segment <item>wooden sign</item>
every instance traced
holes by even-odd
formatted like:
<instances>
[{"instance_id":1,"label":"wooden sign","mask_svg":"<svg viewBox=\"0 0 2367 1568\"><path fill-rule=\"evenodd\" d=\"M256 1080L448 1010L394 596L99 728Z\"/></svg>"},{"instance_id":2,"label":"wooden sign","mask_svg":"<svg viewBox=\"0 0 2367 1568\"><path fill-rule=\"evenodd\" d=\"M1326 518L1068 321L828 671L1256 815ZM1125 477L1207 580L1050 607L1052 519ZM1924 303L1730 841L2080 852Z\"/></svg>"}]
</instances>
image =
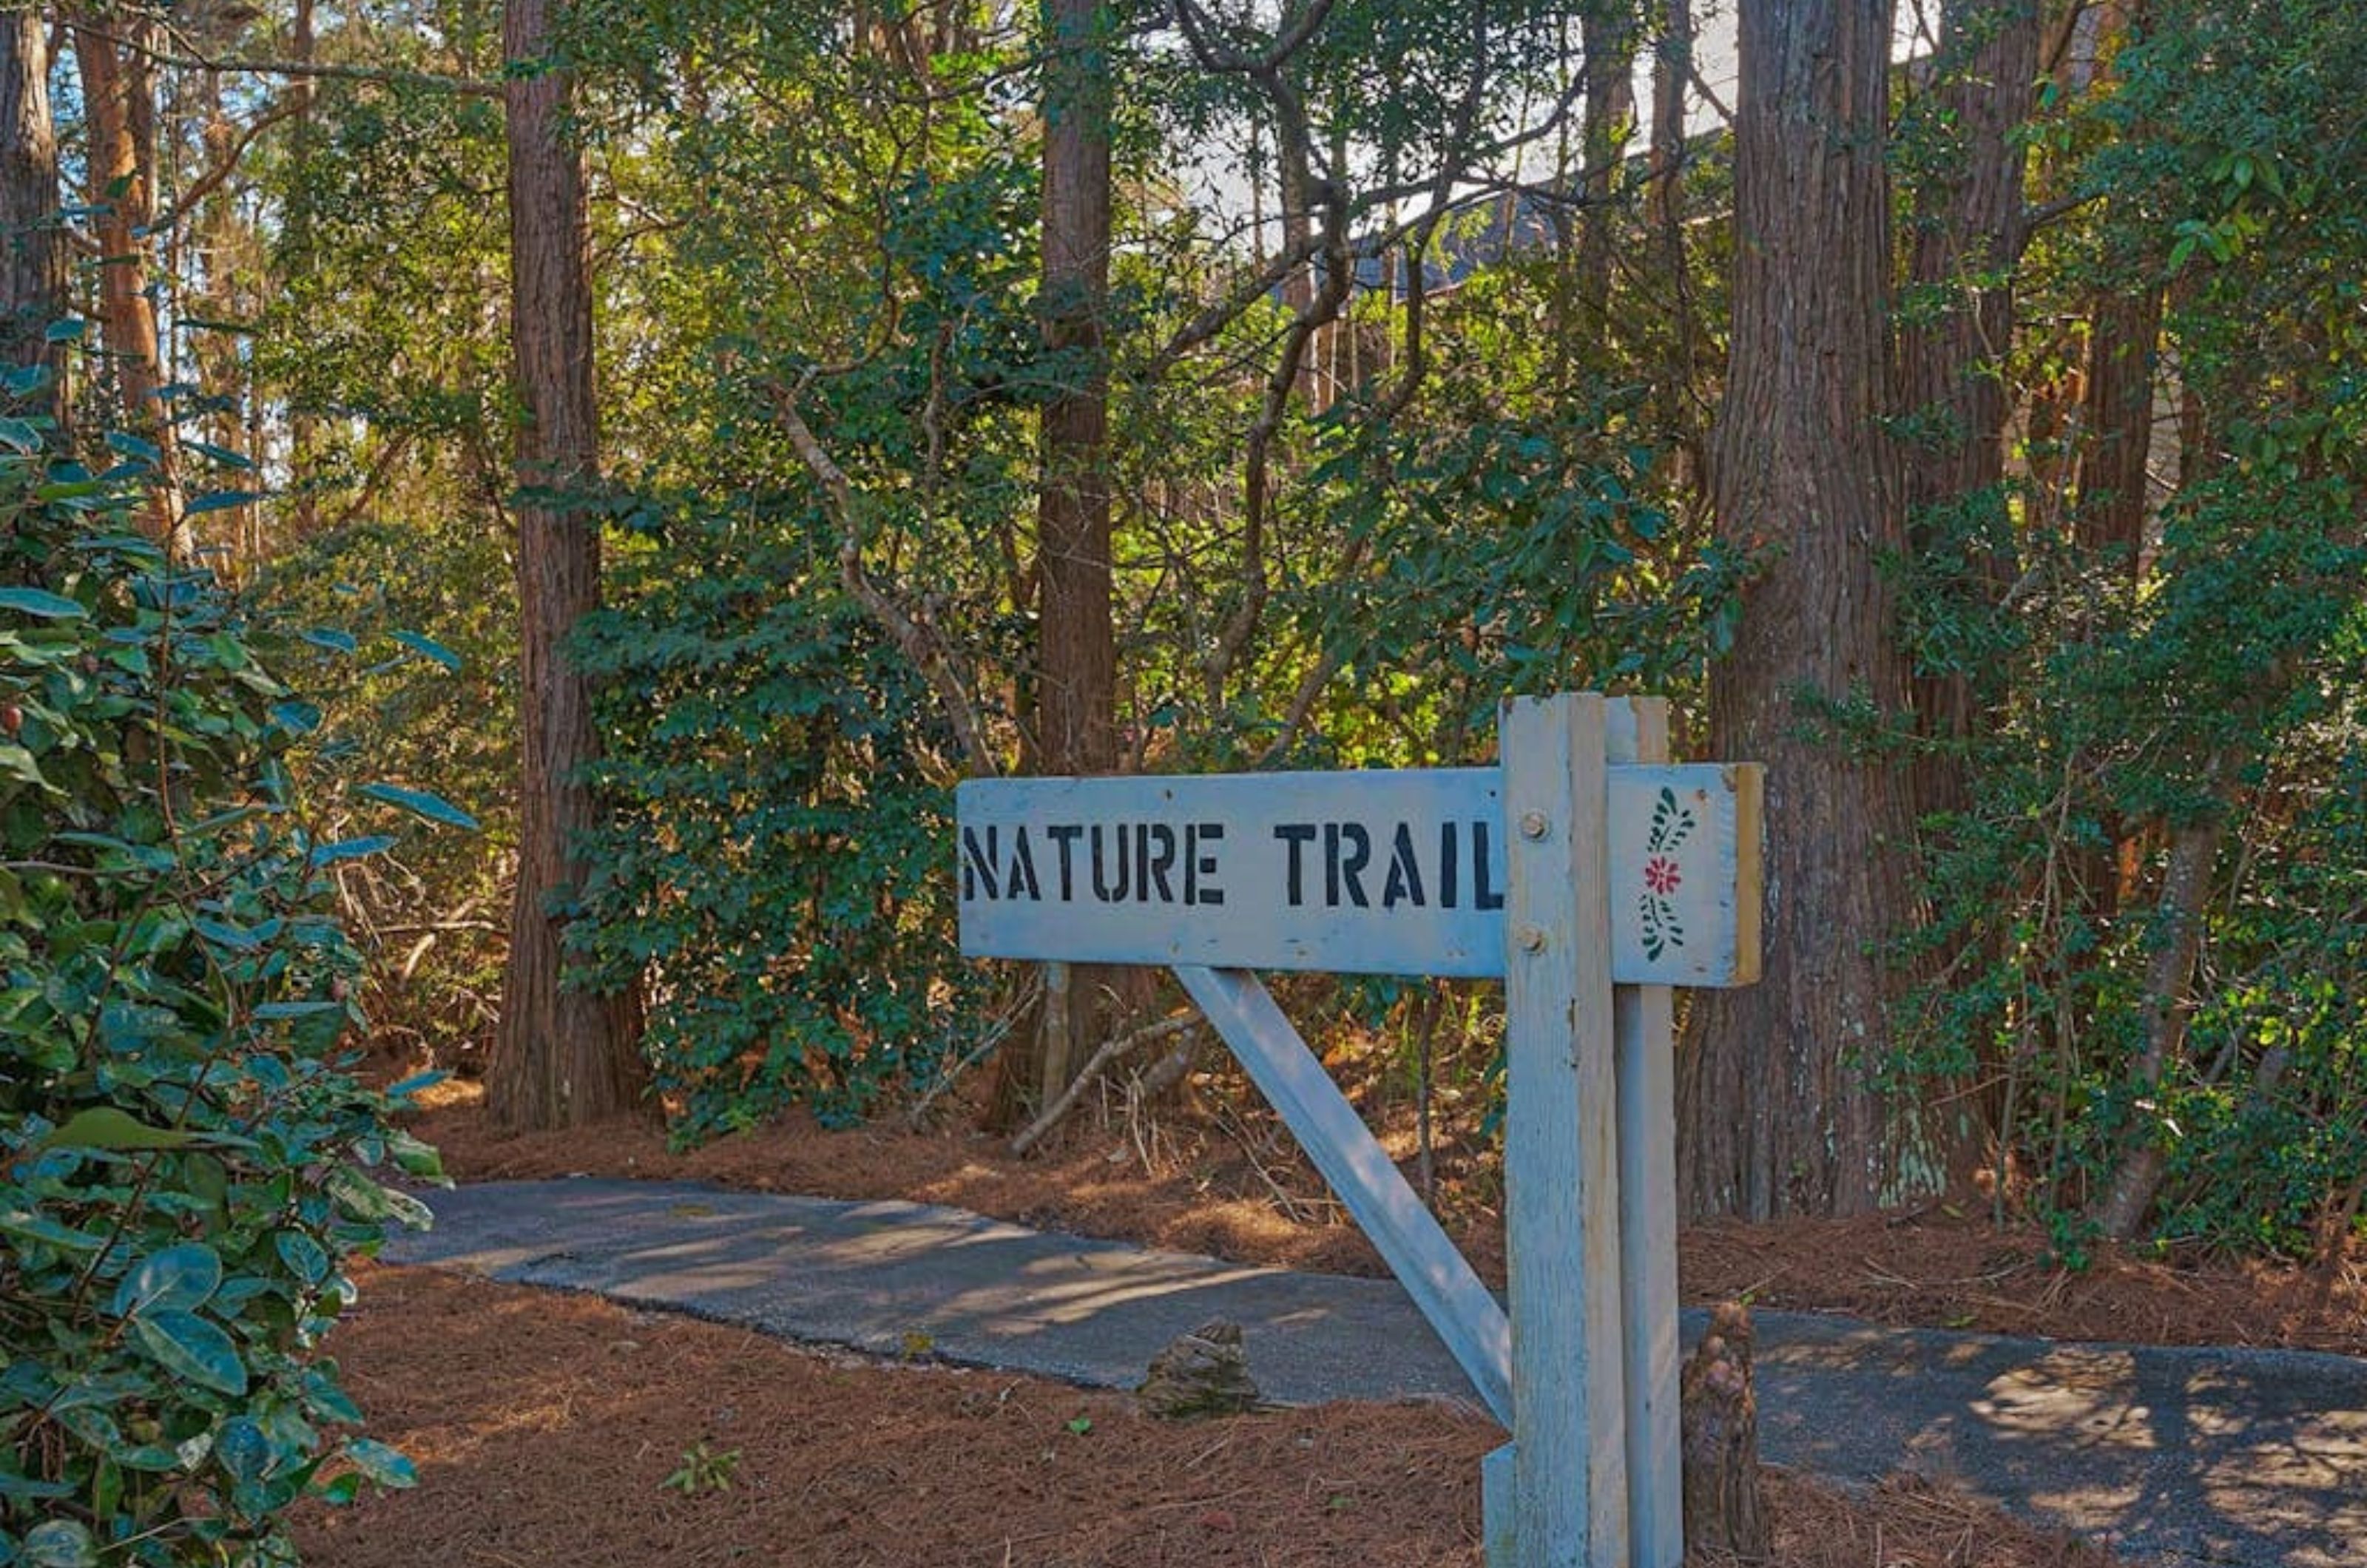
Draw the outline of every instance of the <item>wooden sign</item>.
<instances>
[{"instance_id":1,"label":"wooden sign","mask_svg":"<svg viewBox=\"0 0 2367 1568\"><path fill-rule=\"evenodd\" d=\"M1167 964L1286 1122L1513 1438L1482 1461L1483 1530L1488 1568L1681 1568L1682 1543L1678 1413L1671 987L1745 985L1758 978L1761 771L1754 765L1669 765L1665 702L1566 694L1507 703L1500 729L1502 766L1490 769L974 782L957 793L962 950L978 956ZM1507 1304L1488 1292L1251 971L1260 968L1502 977L1505 983Z\"/></svg>"},{"instance_id":2,"label":"wooden sign","mask_svg":"<svg viewBox=\"0 0 2367 1568\"><path fill-rule=\"evenodd\" d=\"M961 946L968 955L1236 968L1493 977L1505 974L1508 835L1541 836L1550 829L1536 816L1507 822L1500 768L1349 773L976 781L957 790ZM1731 987L1757 979L1761 778L1756 765L1612 767L1608 793L1612 975L1619 983Z\"/></svg>"}]
</instances>

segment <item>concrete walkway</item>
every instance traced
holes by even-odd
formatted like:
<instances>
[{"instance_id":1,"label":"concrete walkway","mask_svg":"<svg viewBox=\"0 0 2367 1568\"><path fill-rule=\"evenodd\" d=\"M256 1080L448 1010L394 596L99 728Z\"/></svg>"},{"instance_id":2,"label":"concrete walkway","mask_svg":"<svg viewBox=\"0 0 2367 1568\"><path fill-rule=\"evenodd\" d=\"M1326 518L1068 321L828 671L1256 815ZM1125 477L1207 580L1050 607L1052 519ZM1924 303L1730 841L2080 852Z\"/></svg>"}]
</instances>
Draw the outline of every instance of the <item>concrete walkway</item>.
<instances>
[{"instance_id":1,"label":"concrete walkway","mask_svg":"<svg viewBox=\"0 0 2367 1568\"><path fill-rule=\"evenodd\" d=\"M667 1183L583 1180L483 1184L429 1194L436 1229L397 1238L387 1256L753 1326L776 1335L895 1355L921 1335L945 1358L1117 1388L1136 1383L1151 1356L1176 1336L1217 1316L1243 1325L1253 1377L1281 1402L1474 1396L1454 1362L1394 1282L1281 1271L1034 1231L956 1210L896 1202L851 1203ZM2165 1564L2367 1568L2367 1360L2305 1353L2133 1348L1875 1328L1854 1320L1758 1313L1763 1458L1842 1482L1872 1481L1902 1467L1956 1483L2039 1523L2065 1527Z\"/></svg>"}]
</instances>

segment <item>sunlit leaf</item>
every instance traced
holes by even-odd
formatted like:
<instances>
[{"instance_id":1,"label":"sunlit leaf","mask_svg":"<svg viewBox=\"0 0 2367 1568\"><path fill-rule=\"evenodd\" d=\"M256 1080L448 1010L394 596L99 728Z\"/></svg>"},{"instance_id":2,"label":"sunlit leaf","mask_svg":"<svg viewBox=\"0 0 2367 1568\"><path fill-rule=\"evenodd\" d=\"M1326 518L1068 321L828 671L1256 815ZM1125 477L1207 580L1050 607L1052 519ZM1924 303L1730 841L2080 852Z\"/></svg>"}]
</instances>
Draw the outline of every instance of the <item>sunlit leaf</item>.
<instances>
[{"instance_id":1,"label":"sunlit leaf","mask_svg":"<svg viewBox=\"0 0 2367 1568\"><path fill-rule=\"evenodd\" d=\"M356 794L400 807L430 821L473 831L481 826L472 816L433 793L384 783L373 783L358 786Z\"/></svg>"}]
</instances>

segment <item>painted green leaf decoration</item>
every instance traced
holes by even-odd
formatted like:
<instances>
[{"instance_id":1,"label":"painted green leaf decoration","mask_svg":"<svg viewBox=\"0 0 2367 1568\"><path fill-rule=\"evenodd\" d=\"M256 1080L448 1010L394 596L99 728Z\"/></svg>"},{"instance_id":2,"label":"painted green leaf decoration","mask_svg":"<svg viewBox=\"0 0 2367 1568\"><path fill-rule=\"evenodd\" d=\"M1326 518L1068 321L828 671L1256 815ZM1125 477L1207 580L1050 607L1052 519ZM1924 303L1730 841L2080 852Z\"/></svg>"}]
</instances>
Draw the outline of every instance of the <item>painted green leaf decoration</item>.
<instances>
[{"instance_id":1,"label":"painted green leaf decoration","mask_svg":"<svg viewBox=\"0 0 2367 1568\"><path fill-rule=\"evenodd\" d=\"M359 786L356 793L363 796L398 807L429 821L473 831L480 826L476 818L434 793L382 783L374 783Z\"/></svg>"}]
</instances>

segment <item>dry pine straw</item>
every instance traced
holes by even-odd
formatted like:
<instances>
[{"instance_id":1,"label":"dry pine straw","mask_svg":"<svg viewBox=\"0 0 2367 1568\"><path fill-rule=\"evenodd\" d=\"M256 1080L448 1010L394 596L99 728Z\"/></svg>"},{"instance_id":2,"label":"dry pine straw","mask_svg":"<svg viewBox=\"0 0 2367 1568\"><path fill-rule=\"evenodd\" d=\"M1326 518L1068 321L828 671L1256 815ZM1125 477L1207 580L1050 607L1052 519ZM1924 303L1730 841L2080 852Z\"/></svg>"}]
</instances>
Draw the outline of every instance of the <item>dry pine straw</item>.
<instances>
[{"instance_id":1,"label":"dry pine straw","mask_svg":"<svg viewBox=\"0 0 2367 1568\"><path fill-rule=\"evenodd\" d=\"M1160 1423L1133 1411L1127 1397L1007 1374L934 1366L886 1366L786 1345L746 1331L430 1269L370 1267L360 1271L361 1301L331 1343L374 1432L418 1461L420 1486L299 1517L299 1541L312 1568L413 1568L421 1563L517 1568L679 1567L735 1562L924 1568L1310 1564L1390 1568L1479 1563L1478 1463L1502 1436L1486 1418L1438 1404L1342 1404L1197 1423ZM1772 1477L1781 1568L2110 1568L2107 1553L2027 1530L1982 1506L1919 1483L1897 1483L1854 1501L1778 1473ZM685 1495L664 1483L701 1444L729 1473L729 1487Z\"/></svg>"}]
</instances>

